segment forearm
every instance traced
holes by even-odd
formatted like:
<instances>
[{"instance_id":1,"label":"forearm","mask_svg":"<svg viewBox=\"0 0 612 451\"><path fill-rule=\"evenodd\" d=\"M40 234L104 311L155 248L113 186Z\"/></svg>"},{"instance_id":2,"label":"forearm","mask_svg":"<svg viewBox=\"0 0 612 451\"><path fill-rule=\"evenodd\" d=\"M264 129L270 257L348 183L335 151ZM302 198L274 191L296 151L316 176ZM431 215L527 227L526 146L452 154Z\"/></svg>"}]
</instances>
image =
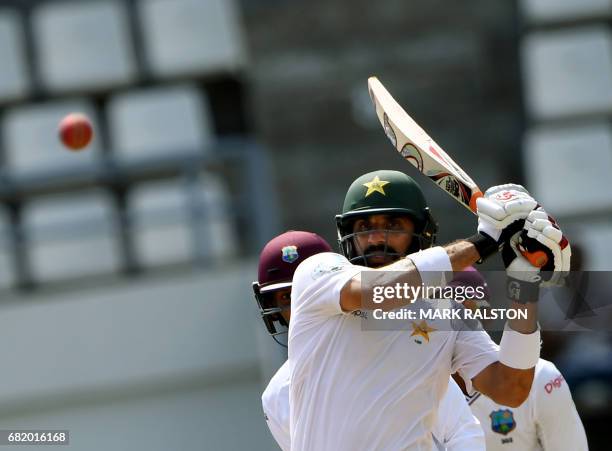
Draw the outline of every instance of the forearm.
<instances>
[{"instance_id":1,"label":"forearm","mask_svg":"<svg viewBox=\"0 0 612 451\"><path fill-rule=\"evenodd\" d=\"M441 247L447 252L447 254L453 271L457 272L475 263L480 259L480 255L478 253L474 244L464 240L459 240ZM410 259L412 254L404 258L382 268L377 269L376 271L400 271L413 272L417 270L416 267Z\"/></svg>"},{"instance_id":2,"label":"forearm","mask_svg":"<svg viewBox=\"0 0 612 451\"><path fill-rule=\"evenodd\" d=\"M464 240L460 240L443 247L449 256L452 268L454 272L458 272L464 270L465 268L478 262L481 258L474 244Z\"/></svg>"},{"instance_id":3,"label":"forearm","mask_svg":"<svg viewBox=\"0 0 612 451\"><path fill-rule=\"evenodd\" d=\"M367 310L374 309L390 310L407 305L414 301L410 296L410 287L416 288L423 286L437 286L444 285L443 281L452 278L450 271L459 271L479 260L480 256L472 243L465 241L456 241L440 248L447 254L431 249L423 252L435 253L433 261L425 264L419 260L425 253L412 254L384 267L362 272L350 281L342 292L341 296L351 296L353 302L361 299L361 294L372 293L375 287L389 287L394 286L398 283L407 288L409 296L398 299L394 298L386 299L379 303L375 303L368 297L358 304L352 304L352 309L362 308ZM435 264L437 258L439 265ZM445 275L444 271L450 273Z\"/></svg>"},{"instance_id":4,"label":"forearm","mask_svg":"<svg viewBox=\"0 0 612 451\"><path fill-rule=\"evenodd\" d=\"M537 303L535 302L523 304L516 302L510 302L510 309L515 310L522 310L527 312L527 318L522 319L516 314L517 318L508 320L508 324L511 329L522 334L531 334L537 330Z\"/></svg>"},{"instance_id":5,"label":"forearm","mask_svg":"<svg viewBox=\"0 0 612 451\"><path fill-rule=\"evenodd\" d=\"M537 308L537 303L522 304L517 302L511 302L510 308L527 310L527 319L521 319L509 320L506 329L503 333L499 351L499 361L488 366L472 380L474 387L498 403L512 407L516 407L523 403L530 392L540 351L540 337L536 322Z\"/></svg>"},{"instance_id":6,"label":"forearm","mask_svg":"<svg viewBox=\"0 0 612 451\"><path fill-rule=\"evenodd\" d=\"M524 402L530 392L534 374L535 372L534 368L524 369L520 369L509 367L498 361L488 366L480 373L472 379L473 387L497 403L511 407L517 407Z\"/></svg>"},{"instance_id":7,"label":"forearm","mask_svg":"<svg viewBox=\"0 0 612 451\"><path fill-rule=\"evenodd\" d=\"M488 366L472 380L474 387L498 403L512 407L516 407L523 403L529 394L535 373L535 367L539 358L540 350L540 336L535 319L537 311L537 304L520 304L513 301L511 308L527 309L528 313L528 319L508 321L507 327L502 336L499 352L499 361Z\"/></svg>"}]
</instances>

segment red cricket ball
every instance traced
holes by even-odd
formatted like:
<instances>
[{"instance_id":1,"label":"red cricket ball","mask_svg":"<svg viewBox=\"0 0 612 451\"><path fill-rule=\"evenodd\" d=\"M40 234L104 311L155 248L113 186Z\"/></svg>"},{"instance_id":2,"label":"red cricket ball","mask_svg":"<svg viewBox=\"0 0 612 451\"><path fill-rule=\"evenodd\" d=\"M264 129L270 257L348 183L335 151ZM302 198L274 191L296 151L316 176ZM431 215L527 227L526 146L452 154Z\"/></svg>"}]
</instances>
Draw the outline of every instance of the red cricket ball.
<instances>
[{"instance_id":1,"label":"red cricket ball","mask_svg":"<svg viewBox=\"0 0 612 451\"><path fill-rule=\"evenodd\" d=\"M91 122L86 115L79 113L70 113L62 119L59 125L59 137L63 144L69 149L75 151L83 149L90 143L93 136L93 128Z\"/></svg>"}]
</instances>

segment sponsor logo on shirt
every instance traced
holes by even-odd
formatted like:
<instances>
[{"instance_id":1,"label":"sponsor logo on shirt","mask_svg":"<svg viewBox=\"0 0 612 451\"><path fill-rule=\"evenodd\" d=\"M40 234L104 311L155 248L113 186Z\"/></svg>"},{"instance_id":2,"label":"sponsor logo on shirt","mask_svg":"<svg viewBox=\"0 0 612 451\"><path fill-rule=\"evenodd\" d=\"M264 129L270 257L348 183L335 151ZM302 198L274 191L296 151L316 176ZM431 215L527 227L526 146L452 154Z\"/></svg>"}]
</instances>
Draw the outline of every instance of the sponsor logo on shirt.
<instances>
[{"instance_id":1,"label":"sponsor logo on shirt","mask_svg":"<svg viewBox=\"0 0 612 451\"><path fill-rule=\"evenodd\" d=\"M504 435L506 435L514 430L516 426L512 411L508 409L502 409L495 411L491 412L489 416L491 419L491 429L495 432Z\"/></svg>"},{"instance_id":2,"label":"sponsor logo on shirt","mask_svg":"<svg viewBox=\"0 0 612 451\"><path fill-rule=\"evenodd\" d=\"M327 259L323 262L316 266L312 272L312 278L315 280L323 275L341 270L347 264L345 259L341 255L337 255L333 260L331 257Z\"/></svg>"},{"instance_id":3,"label":"sponsor logo on shirt","mask_svg":"<svg viewBox=\"0 0 612 451\"><path fill-rule=\"evenodd\" d=\"M546 393L550 394L555 388L560 388L564 380L563 376L560 373L559 376L558 376L547 383L546 382L545 389Z\"/></svg>"}]
</instances>

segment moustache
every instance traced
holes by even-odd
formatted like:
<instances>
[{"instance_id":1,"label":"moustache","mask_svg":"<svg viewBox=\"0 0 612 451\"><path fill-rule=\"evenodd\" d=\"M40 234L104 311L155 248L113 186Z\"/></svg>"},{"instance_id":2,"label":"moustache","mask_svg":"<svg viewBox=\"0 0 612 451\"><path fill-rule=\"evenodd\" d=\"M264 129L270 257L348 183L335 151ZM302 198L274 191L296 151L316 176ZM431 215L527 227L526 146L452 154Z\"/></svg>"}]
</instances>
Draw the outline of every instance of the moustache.
<instances>
[{"instance_id":1,"label":"moustache","mask_svg":"<svg viewBox=\"0 0 612 451\"><path fill-rule=\"evenodd\" d=\"M376 253L397 254L399 253L391 246L379 245L373 245L367 247L364 252L364 255L370 255Z\"/></svg>"}]
</instances>

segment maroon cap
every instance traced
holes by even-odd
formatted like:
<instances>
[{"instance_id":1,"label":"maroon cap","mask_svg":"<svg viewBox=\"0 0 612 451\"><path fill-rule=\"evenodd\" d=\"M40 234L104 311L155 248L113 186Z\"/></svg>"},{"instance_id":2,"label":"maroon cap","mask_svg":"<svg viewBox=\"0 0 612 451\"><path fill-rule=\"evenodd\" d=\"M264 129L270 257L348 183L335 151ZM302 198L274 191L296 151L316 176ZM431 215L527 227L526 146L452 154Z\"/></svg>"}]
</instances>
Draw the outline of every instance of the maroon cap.
<instances>
[{"instance_id":1,"label":"maroon cap","mask_svg":"<svg viewBox=\"0 0 612 451\"><path fill-rule=\"evenodd\" d=\"M261 293L290 286L293 275L298 265L310 256L323 252L332 252L331 246L322 238L314 233L302 231L288 231L274 238L266 244L260 254L258 270L258 282Z\"/></svg>"},{"instance_id":2,"label":"maroon cap","mask_svg":"<svg viewBox=\"0 0 612 451\"><path fill-rule=\"evenodd\" d=\"M490 300L491 295L486 281L479 271L472 266L468 266L460 272L456 272L454 277L451 282L448 283L447 286L452 286L456 287L461 286L470 286L474 288L483 287L484 292L484 296L483 300L487 301Z\"/></svg>"}]
</instances>

